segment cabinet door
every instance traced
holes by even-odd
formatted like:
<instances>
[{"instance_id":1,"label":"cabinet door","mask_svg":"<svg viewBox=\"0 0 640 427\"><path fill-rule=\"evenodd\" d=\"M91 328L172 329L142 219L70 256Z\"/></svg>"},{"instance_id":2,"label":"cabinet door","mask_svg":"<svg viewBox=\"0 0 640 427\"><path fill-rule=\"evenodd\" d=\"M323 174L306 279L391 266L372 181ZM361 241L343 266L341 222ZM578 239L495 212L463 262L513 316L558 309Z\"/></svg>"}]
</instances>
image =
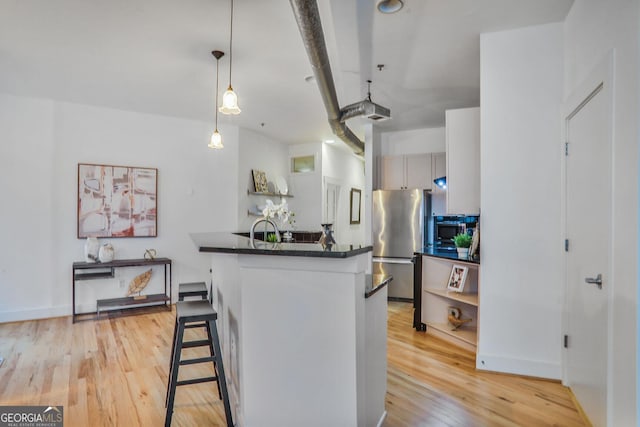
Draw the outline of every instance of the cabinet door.
<instances>
[{"instance_id":1,"label":"cabinet door","mask_svg":"<svg viewBox=\"0 0 640 427\"><path fill-rule=\"evenodd\" d=\"M406 188L411 189L425 189L430 190L432 187L432 165L431 154L415 154L406 156Z\"/></svg>"},{"instance_id":2,"label":"cabinet door","mask_svg":"<svg viewBox=\"0 0 640 427\"><path fill-rule=\"evenodd\" d=\"M446 176L446 153L442 152L443 153L432 153L432 182L436 179L441 177ZM435 193L442 193L447 190L441 188L434 184L432 184L432 191Z\"/></svg>"},{"instance_id":3,"label":"cabinet door","mask_svg":"<svg viewBox=\"0 0 640 427\"><path fill-rule=\"evenodd\" d=\"M404 163L405 161L404 156L383 156L382 161L381 188L387 190L392 190L403 189L405 186L405 170Z\"/></svg>"},{"instance_id":4,"label":"cabinet door","mask_svg":"<svg viewBox=\"0 0 640 427\"><path fill-rule=\"evenodd\" d=\"M446 157L447 195L447 213L452 214L479 214L480 204L480 108L468 108L466 109L446 110Z\"/></svg>"}]
</instances>

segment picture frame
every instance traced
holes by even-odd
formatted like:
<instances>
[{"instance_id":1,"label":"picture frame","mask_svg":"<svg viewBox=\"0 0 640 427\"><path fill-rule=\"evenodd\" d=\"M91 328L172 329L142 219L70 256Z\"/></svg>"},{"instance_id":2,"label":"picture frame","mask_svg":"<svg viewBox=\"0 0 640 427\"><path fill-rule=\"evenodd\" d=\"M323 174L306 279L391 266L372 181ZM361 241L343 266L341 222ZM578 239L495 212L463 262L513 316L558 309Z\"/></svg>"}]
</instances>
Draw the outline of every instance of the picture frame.
<instances>
[{"instance_id":1,"label":"picture frame","mask_svg":"<svg viewBox=\"0 0 640 427\"><path fill-rule=\"evenodd\" d=\"M360 224L360 217L361 195L361 190L355 188L351 188L350 193L350 224Z\"/></svg>"},{"instance_id":2,"label":"picture frame","mask_svg":"<svg viewBox=\"0 0 640 427\"><path fill-rule=\"evenodd\" d=\"M157 182L158 172L156 168L78 163L77 199L77 239L91 237L102 238L137 237L157 237Z\"/></svg>"},{"instance_id":3,"label":"picture frame","mask_svg":"<svg viewBox=\"0 0 640 427\"><path fill-rule=\"evenodd\" d=\"M463 292L468 272L468 268L469 267L457 264L453 264L447 286L447 290L457 292Z\"/></svg>"},{"instance_id":4,"label":"picture frame","mask_svg":"<svg viewBox=\"0 0 640 427\"><path fill-rule=\"evenodd\" d=\"M265 172L260 170L253 169L252 174L254 183L255 193L264 193L268 192L268 185Z\"/></svg>"}]
</instances>

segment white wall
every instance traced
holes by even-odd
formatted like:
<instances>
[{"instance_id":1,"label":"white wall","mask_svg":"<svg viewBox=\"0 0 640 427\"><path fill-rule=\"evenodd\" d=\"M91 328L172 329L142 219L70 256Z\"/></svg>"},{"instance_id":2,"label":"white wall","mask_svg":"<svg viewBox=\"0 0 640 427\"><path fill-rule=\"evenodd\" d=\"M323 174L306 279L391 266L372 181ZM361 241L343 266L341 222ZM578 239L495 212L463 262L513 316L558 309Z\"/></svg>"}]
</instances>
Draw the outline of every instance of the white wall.
<instances>
[{"instance_id":1,"label":"white wall","mask_svg":"<svg viewBox=\"0 0 640 427\"><path fill-rule=\"evenodd\" d=\"M140 238L100 239L114 245L117 258L141 258L146 248L156 248L158 255L173 259L173 283L206 279L209 267L208 257L198 253L188 236L189 232L235 230L237 222L238 129L233 126L219 126L225 142L225 150L210 150L207 145L212 126L206 123L47 100L0 95L0 133L3 138L0 174L1 189L4 199L0 235L3 243L0 247L0 322L71 314L71 263L82 260L84 241L76 238L77 163L95 163L158 168L158 238ZM78 283L78 309L95 310L95 297L120 297L126 289L118 289L118 279L96 280ZM141 271L134 269L118 269L117 274L128 282ZM160 286L162 276L158 273L149 287Z\"/></svg>"},{"instance_id":2,"label":"white wall","mask_svg":"<svg viewBox=\"0 0 640 427\"><path fill-rule=\"evenodd\" d=\"M51 183L54 179L53 160L54 145L52 136L54 127L53 118L54 105L52 101L46 100L0 96L0 179L0 193L2 197L0 218L0 321L15 319L5 313L21 310L30 310L23 318L29 318L41 311L47 315L52 304L55 290L51 279L54 268L54 255L57 249L53 239L55 228L52 214L55 195L51 190ZM64 285L67 289L71 286L67 280ZM75 185L68 190L75 193ZM65 302L70 305L70 298ZM66 267L70 270L70 262Z\"/></svg>"},{"instance_id":3,"label":"white wall","mask_svg":"<svg viewBox=\"0 0 640 427\"><path fill-rule=\"evenodd\" d=\"M386 132L381 133L381 155L395 155L416 154L438 152L446 152L445 127L427 128L402 131Z\"/></svg>"},{"instance_id":4,"label":"white wall","mask_svg":"<svg viewBox=\"0 0 640 427\"><path fill-rule=\"evenodd\" d=\"M263 206L269 198L276 204L281 202L280 197L247 195L247 190L253 191L254 187L252 169L264 171L268 182L274 183L277 177L283 177L288 183L288 147L284 144L250 130L240 128L240 135L238 185L239 203L238 208L239 216L238 231L248 231L258 216L248 215L247 211L251 208L255 209L256 205ZM285 198L291 210L297 211L297 198Z\"/></svg>"},{"instance_id":5,"label":"white wall","mask_svg":"<svg viewBox=\"0 0 640 427\"><path fill-rule=\"evenodd\" d=\"M562 268L560 199L560 109L562 101L562 75L563 69L562 24L546 25L481 35L481 236L481 254L480 329L477 365L483 369L560 379L561 371L561 318L563 287Z\"/></svg>"},{"instance_id":6,"label":"white wall","mask_svg":"<svg viewBox=\"0 0 640 427\"><path fill-rule=\"evenodd\" d=\"M613 305L609 308L614 322L610 326L612 337L611 383L609 401L608 426L636 426L639 418L637 412L640 406L636 404L637 394L637 375L640 362L636 360L637 348L638 253L638 231L638 161L639 135L638 131L639 57L639 24L640 14L638 1L612 0L604 2L596 0L576 0L566 19L564 28L565 66L564 80L565 96L569 96L611 49L615 49L614 87L613 194L613 220L614 224L612 268L613 274Z\"/></svg>"},{"instance_id":7,"label":"white wall","mask_svg":"<svg viewBox=\"0 0 640 427\"><path fill-rule=\"evenodd\" d=\"M289 145L289 157L295 157L313 155L315 156L315 169L313 172L297 173L290 173L289 178L289 182L290 190L295 198L296 229L300 231L321 231L322 215L321 203L322 197L322 142L315 143Z\"/></svg>"},{"instance_id":8,"label":"white wall","mask_svg":"<svg viewBox=\"0 0 640 427\"><path fill-rule=\"evenodd\" d=\"M365 169L363 159L357 158L354 154L327 144L323 144L323 160L322 164L323 170L323 177L339 185L340 189L336 221L333 227L335 238L338 243L365 243L365 223L364 219L365 209ZM352 188L360 189L361 193L360 215L361 219L360 224L350 224L350 192Z\"/></svg>"},{"instance_id":9,"label":"white wall","mask_svg":"<svg viewBox=\"0 0 640 427\"><path fill-rule=\"evenodd\" d=\"M337 184L341 186L339 198L337 220L333 227L335 239L339 243L357 243L364 242L366 225L362 220L364 213L364 203L361 209L361 225L349 225L350 205L349 200L351 188L365 189L364 163L349 151L333 146L321 143L289 145L289 157L293 157L311 155L315 155L315 171L304 173L291 173L288 178L295 198L290 201L292 207L295 199L296 229L303 231L320 231L323 220L323 186L325 181Z\"/></svg>"}]
</instances>

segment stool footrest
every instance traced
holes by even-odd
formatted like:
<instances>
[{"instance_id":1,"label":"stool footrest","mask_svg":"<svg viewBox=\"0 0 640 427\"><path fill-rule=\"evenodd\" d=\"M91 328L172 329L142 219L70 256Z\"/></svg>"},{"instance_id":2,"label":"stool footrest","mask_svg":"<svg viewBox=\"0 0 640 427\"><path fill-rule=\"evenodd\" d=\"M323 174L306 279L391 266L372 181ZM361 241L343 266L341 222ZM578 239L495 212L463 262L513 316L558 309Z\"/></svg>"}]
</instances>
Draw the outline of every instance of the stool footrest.
<instances>
[{"instance_id":1,"label":"stool footrest","mask_svg":"<svg viewBox=\"0 0 640 427\"><path fill-rule=\"evenodd\" d=\"M192 348L196 347L209 346L210 342L207 340L193 340L195 341L190 341L182 343L182 348Z\"/></svg>"},{"instance_id":2,"label":"stool footrest","mask_svg":"<svg viewBox=\"0 0 640 427\"><path fill-rule=\"evenodd\" d=\"M209 356L211 357L205 357L190 359L182 360L178 363L181 365L189 365L208 362L214 362L215 360L213 356Z\"/></svg>"},{"instance_id":3,"label":"stool footrest","mask_svg":"<svg viewBox=\"0 0 640 427\"><path fill-rule=\"evenodd\" d=\"M186 323L185 328L197 328L206 327L206 323L199 323L197 324L187 324Z\"/></svg>"},{"instance_id":4,"label":"stool footrest","mask_svg":"<svg viewBox=\"0 0 640 427\"><path fill-rule=\"evenodd\" d=\"M193 384L208 382L218 381L218 377L204 377L202 378L198 378L186 380L178 381L176 382L176 386L188 385Z\"/></svg>"}]
</instances>

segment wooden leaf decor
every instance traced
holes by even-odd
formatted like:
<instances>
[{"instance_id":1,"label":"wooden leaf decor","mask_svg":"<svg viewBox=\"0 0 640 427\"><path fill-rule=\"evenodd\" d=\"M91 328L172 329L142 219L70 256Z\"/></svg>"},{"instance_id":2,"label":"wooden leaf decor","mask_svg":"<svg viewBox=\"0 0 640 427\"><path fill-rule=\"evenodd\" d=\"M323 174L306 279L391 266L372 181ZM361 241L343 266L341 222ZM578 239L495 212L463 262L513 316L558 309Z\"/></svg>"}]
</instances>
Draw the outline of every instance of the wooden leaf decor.
<instances>
[{"instance_id":1,"label":"wooden leaf decor","mask_svg":"<svg viewBox=\"0 0 640 427\"><path fill-rule=\"evenodd\" d=\"M473 319L469 318L465 319L458 319L453 316L449 313L448 318L449 323L453 326L452 330L456 330L457 329L465 323L469 322Z\"/></svg>"},{"instance_id":2,"label":"wooden leaf decor","mask_svg":"<svg viewBox=\"0 0 640 427\"><path fill-rule=\"evenodd\" d=\"M466 323L471 322L472 319L468 318L468 319L461 319L462 313L460 309L461 308L449 306L448 309L448 319L449 323L453 326L452 330L456 330L461 326Z\"/></svg>"},{"instance_id":3,"label":"wooden leaf decor","mask_svg":"<svg viewBox=\"0 0 640 427\"><path fill-rule=\"evenodd\" d=\"M137 276L131 281L127 295L128 296L141 292L148 284L150 280L152 273L152 269L151 269Z\"/></svg>"}]
</instances>

